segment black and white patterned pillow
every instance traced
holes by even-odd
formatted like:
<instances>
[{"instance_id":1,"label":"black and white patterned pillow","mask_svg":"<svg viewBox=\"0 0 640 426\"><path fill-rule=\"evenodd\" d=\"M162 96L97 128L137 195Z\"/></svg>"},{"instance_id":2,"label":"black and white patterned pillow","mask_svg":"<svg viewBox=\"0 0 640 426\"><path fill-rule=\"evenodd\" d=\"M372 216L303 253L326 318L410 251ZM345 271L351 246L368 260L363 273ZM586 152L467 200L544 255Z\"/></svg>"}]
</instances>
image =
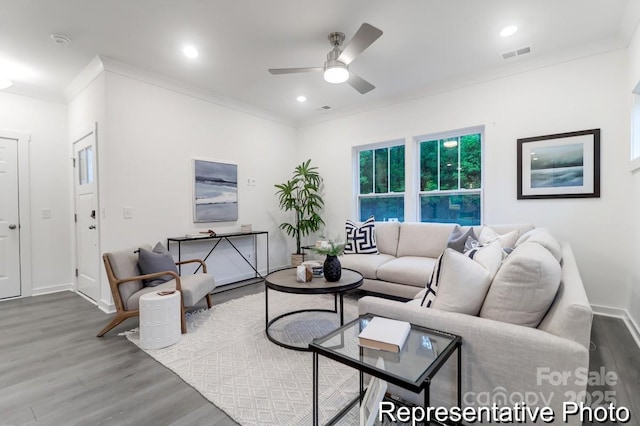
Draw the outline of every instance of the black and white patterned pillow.
<instances>
[{"instance_id":1,"label":"black and white patterned pillow","mask_svg":"<svg viewBox=\"0 0 640 426\"><path fill-rule=\"evenodd\" d=\"M359 228L354 222L347 220L345 225L346 233L346 243L344 251L345 254L378 254L378 250L376 245L375 232L375 221L373 215L362 224Z\"/></svg>"},{"instance_id":2,"label":"black and white patterned pillow","mask_svg":"<svg viewBox=\"0 0 640 426\"><path fill-rule=\"evenodd\" d=\"M432 272L431 277L428 284L427 283L426 291L421 303L421 306L425 307L430 308L435 300L436 300L438 287L440 282L440 275L444 252L443 252L437 260L436 264Z\"/></svg>"}]
</instances>

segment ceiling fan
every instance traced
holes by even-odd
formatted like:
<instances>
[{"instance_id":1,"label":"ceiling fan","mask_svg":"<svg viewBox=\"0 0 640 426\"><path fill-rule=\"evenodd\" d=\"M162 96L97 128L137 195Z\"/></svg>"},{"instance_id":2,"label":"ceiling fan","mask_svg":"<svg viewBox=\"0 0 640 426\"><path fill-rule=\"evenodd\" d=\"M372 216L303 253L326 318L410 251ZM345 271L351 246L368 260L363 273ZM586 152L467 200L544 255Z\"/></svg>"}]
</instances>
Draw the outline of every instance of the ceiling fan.
<instances>
[{"instance_id":1,"label":"ceiling fan","mask_svg":"<svg viewBox=\"0 0 640 426\"><path fill-rule=\"evenodd\" d=\"M333 32L329 34L328 38L333 48L327 55L327 59L323 67L287 68L269 69L270 74L285 74L309 72L324 71L324 78L327 82L334 83L341 83L345 81L363 95L375 88L372 84L352 72L348 68L350 63L374 42L384 33L381 30L367 23L363 23L350 41L343 49L340 48L346 36L340 32Z\"/></svg>"}]
</instances>

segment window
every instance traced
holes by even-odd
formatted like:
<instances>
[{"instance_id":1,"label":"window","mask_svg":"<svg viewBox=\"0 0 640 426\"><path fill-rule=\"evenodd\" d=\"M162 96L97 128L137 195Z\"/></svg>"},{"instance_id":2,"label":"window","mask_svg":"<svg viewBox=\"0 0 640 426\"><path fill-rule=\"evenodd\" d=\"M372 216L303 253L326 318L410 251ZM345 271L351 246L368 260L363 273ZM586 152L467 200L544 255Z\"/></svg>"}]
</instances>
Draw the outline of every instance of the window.
<instances>
[{"instance_id":1,"label":"window","mask_svg":"<svg viewBox=\"0 0 640 426\"><path fill-rule=\"evenodd\" d=\"M405 162L405 149L404 144L397 144L371 149L364 149L357 151L358 173L359 180L358 185L358 209L360 220L364 221L372 214L377 221L404 221Z\"/></svg>"},{"instance_id":2,"label":"window","mask_svg":"<svg viewBox=\"0 0 640 426\"><path fill-rule=\"evenodd\" d=\"M430 222L457 223L463 225L477 225L481 224L482 170L481 162L482 146L482 132L467 134L450 134L444 137L418 139L419 151L419 186L418 199L420 222Z\"/></svg>"},{"instance_id":3,"label":"window","mask_svg":"<svg viewBox=\"0 0 640 426\"><path fill-rule=\"evenodd\" d=\"M79 184L82 185L89 184L93 183L94 178L93 167L93 146L88 147L83 149L78 152L79 162Z\"/></svg>"}]
</instances>

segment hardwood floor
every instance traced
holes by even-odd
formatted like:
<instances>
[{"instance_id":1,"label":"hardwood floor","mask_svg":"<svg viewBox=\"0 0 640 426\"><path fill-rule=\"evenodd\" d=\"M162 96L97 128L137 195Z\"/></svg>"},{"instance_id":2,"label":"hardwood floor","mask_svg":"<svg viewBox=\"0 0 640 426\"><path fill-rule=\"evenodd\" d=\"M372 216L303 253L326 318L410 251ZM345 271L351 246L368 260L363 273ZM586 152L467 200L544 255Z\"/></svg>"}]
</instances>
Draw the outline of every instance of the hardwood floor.
<instances>
[{"instance_id":1,"label":"hardwood floor","mask_svg":"<svg viewBox=\"0 0 640 426\"><path fill-rule=\"evenodd\" d=\"M101 339L94 336L110 319L96 307L74 293L64 292L47 295L0 302L0 425L203 425L216 426L236 424L233 420L179 378L117 333L137 327L137 319L127 320ZM613 371L619 376L615 384L590 386L588 392L614 392L618 404L628 407L631 412L631 425L640 424L640 351L621 319L595 316L593 326L590 371ZM261 283L214 294L214 305L235 298L263 291Z\"/></svg>"}]
</instances>

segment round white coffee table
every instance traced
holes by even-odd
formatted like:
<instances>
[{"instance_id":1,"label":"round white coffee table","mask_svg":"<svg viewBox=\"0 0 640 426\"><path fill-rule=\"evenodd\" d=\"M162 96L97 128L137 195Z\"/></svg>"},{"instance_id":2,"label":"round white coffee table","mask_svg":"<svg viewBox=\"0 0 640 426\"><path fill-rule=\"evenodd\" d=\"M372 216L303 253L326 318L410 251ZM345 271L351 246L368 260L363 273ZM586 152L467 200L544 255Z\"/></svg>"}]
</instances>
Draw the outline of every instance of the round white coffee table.
<instances>
[{"instance_id":1,"label":"round white coffee table","mask_svg":"<svg viewBox=\"0 0 640 426\"><path fill-rule=\"evenodd\" d=\"M177 343L181 337L181 312L180 305L181 299L180 294L177 290L170 294L165 294L161 291L154 291L141 296L139 302L139 324L140 346L145 349L157 349L166 347Z\"/></svg>"}]
</instances>

